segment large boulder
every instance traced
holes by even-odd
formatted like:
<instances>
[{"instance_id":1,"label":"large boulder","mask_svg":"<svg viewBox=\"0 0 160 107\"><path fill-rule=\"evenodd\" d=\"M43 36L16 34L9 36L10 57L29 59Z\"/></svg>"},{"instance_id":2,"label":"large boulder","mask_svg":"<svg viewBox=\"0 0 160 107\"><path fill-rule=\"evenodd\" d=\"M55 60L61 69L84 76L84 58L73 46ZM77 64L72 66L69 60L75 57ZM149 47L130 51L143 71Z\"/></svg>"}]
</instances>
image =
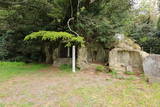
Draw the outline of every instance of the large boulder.
<instances>
[{"instance_id":1,"label":"large boulder","mask_svg":"<svg viewBox=\"0 0 160 107\"><path fill-rule=\"evenodd\" d=\"M122 34L116 34L115 37L117 44L116 42L115 48L110 51L109 54L109 65L110 69L113 69L121 71L139 72L143 72L143 61L145 57L149 55L149 54L141 50L140 46L134 42L134 41L127 37L126 37Z\"/></svg>"},{"instance_id":2,"label":"large boulder","mask_svg":"<svg viewBox=\"0 0 160 107\"><path fill-rule=\"evenodd\" d=\"M143 63L143 66L144 72L146 76L149 80L149 82L154 83L152 82L156 82L160 83L160 55L150 54L152 55L150 55L147 57L145 59Z\"/></svg>"},{"instance_id":3,"label":"large boulder","mask_svg":"<svg viewBox=\"0 0 160 107\"><path fill-rule=\"evenodd\" d=\"M106 60L106 54L105 50L102 46L102 45L95 43L89 43L86 45L87 51L87 59L89 63L98 62L105 62Z\"/></svg>"},{"instance_id":4,"label":"large boulder","mask_svg":"<svg viewBox=\"0 0 160 107\"><path fill-rule=\"evenodd\" d=\"M81 70L86 68L88 66L88 62L87 58L88 54L87 49L86 47L82 47L78 49L78 54L77 63L77 67L81 69Z\"/></svg>"},{"instance_id":5,"label":"large boulder","mask_svg":"<svg viewBox=\"0 0 160 107\"><path fill-rule=\"evenodd\" d=\"M77 59L77 67L81 69L84 69L89 67L91 63L95 63L97 64L104 63L107 59L106 51L101 44L100 44L93 42L89 42L91 43L87 43L84 47L80 47L78 48Z\"/></svg>"},{"instance_id":6,"label":"large boulder","mask_svg":"<svg viewBox=\"0 0 160 107\"><path fill-rule=\"evenodd\" d=\"M133 50L118 48L114 48L114 49L110 51L109 56L109 65L111 69L113 69L121 71L139 72L143 72L143 61L146 56L147 56L149 55L145 52L138 50Z\"/></svg>"}]
</instances>

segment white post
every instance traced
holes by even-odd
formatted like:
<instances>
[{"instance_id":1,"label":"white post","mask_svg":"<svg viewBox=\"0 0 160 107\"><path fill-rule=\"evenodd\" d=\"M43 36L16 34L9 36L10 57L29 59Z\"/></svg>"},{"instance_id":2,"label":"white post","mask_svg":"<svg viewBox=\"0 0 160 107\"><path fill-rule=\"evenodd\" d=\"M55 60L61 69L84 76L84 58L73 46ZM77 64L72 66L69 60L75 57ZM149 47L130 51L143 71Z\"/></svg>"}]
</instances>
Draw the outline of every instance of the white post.
<instances>
[{"instance_id":1,"label":"white post","mask_svg":"<svg viewBox=\"0 0 160 107\"><path fill-rule=\"evenodd\" d=\"M75 70L76 68L76 63L75 65L76 61L76 57L75 53L76 49L75 51L75 46L72 46L72 72L73 72L77 71Z\"/></svg>"}]
</instances>

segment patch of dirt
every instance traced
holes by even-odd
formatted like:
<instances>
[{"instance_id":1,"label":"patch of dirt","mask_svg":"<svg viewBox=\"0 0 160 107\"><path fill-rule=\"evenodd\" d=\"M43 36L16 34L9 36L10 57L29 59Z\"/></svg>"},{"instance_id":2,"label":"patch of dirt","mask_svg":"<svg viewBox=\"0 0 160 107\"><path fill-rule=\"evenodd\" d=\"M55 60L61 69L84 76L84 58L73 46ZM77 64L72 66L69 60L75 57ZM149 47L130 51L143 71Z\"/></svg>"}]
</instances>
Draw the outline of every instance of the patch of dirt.
<instances>
[{"instance_id":1,"label":"patch of dirt","mask_svg":"<svg viewBox=\"0 0 160 107\"><path fill-rule=\"evenodd\" d=\"M44 107L48 107L48 105L59 107L59 102L63 101L66 95L70 92L77 89L85 87L101 87L109 85L113 83L115 81L107 81L108 78L110 78L107 74L101 73L95 73L95 72L94 68L90 68L85 70L81 72L73 73L64 73L61 71L56 67L49 67L49 68L42 70L38 71L36 74L23 76L19 77L16 77L0 84L0 95L3 94L3 96L0 96L0 103L10 104L15 103L20 104L28 102L34 104L34 107L38 107L42 106ZM82 99L78 96L72 96L71 99L72 104L73 102L81 100Z\"/></svg>"}]
</instances>

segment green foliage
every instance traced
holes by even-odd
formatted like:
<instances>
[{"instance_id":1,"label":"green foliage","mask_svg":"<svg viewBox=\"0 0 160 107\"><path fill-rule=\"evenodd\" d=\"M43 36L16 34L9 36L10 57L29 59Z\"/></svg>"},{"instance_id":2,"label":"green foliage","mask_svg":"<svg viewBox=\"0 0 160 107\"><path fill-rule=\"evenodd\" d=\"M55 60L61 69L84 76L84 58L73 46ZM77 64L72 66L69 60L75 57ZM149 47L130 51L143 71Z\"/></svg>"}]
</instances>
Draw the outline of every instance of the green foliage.
<instances>
[{"instance_id":1,"label":"green foliage","mask_svg":"<svg viewBox=\"0 0 160 107\"><path fill-rule=\"evenodd\" d=\"M116 70L111 70L109 73L114 77L116 77L118 73L117 72Z\"/></svg>"},{"instance_id":2,"label":"green foliage","mask_svg":"<svg viewBox=\"0 0 160 107\"><path fill-rule=\"evenodd\" d=\"M4 62L0 61L0 65L2 68L8 66L6 67L11 67L24 66L26 64L23 62ZM1 70L2 70L2 69L1 68Z\"/></svg>"},{"instance_id":3,"label":"green foliage","mask_svg":"<svg viewBox=\"0 0 160 107\"><path fill-rule=\"evenodd\" d=\"M98 71L102 72L106 71L106 70L105 66L101 65L100 65L96 67L96 71Z\"/></svg>"},{"instance_id":4,"label":"green foliage","mask_svg":"<svg viewBox=\"0 0 160 107\"><path fill-rule=\"evenodd\" d=\"M4 37L2 36L0 36L0 60L2 60L6 59L7 55L8 54L6 49L4 48L5 42Z\"/></svg>"},{"instance_id":5,"label":"green foliage","mask_svg":"<svg viewBox=\"0 0 160 107\"><path fill-rule=\"evenodd\" d=\"M69 0L54 0L53 2L52 0L51 6L52 4L51 10L48 14L48 16L54 19L53 22L54 23L60 23L64 21L67 13L68 11L68 9L67 9L69 6L70 5Z\"/></svg>"},{"instance_id":6,"label":"green foliage","mask_svg":"<svg viewBox=\"0 0 160 107\"><path fill-rule=\"evenodd\" d=\"M98 0L96 1L89 5L91 6L84 8L83 6L82 9L84 11L80 11L80 15L78 18L78 24L77 22L76 27L78 30L79 34L84 35L85 35L85 38L86 42L90 42L97 43L101 44L102 47L106 49L112 49L113 47L114 40L113 36L118 32L119 33L123 33L122 27L126 25L124 23L127 18L129 11L130 7L132 3L130 0L120 0L122 1L116 0Z\"/></svg>"},{"instance_id":7,"label":"green foliage","mask_svg":"<svg viewBox=\"0 0 160 107\"><path fill-rule=\"evenodd\" d=\"M126 71L125 73L124 71L125 74L130 75L135 75L137 73L133 72Z\"/></svg>"},{"instance_id":8,"label":"green foliage","mask_svg":"<svg viewBox=\"0 0 160 107\"><path fill-rule=\"evenodd\" d=\"M3 31L1 35L0 33L0 60L15 61L33 62L40 62L40 60L39 60L41 57L42 56L41 51L38 45L36 45L40 43L38 42L37 42L27 41L29 42L23 41L23 35L21 33L15 32L11 30L9 32L9 30L7 31Z\"/></svg>"},{"instance_id":9,"label":"green foliage","mask_svg":"<svg viewBox=\"0 0 160 107\"><path fill-rule=\"evenodd\" d=\"M157 27L159 31L160 29L160 16L157 23Z\"/></svg>"},{"instance_id":10,"label":"green foliage","mask_svg":"<svg viewBox=\"0 0 160 107\"><path fill-rule=\"evenodd\" d=\"M39 39L46 41L47 40L55 42L55 41L59 41L59 40L68 44L65 46L70 46L72 42L73 43L76 43L81 45L81 47L84 43L84 41L83 37L77 36L77 37L73 35L66 32L61 32L47 31L38 31L40 32L36 32L29 34L31 35L26 36L24 40L35 39L41 38Z\"/></svg>"},{"instance_id":11,"label":"green foliage","mask_svg":"<svg viewBox=\"0 0 160 107\"><path fill-rule=\"evenodd\" d=\"M13 5L11 8L7 8L7 10L9 10L13 11L6 19L10 29L18 31L20 30L21 31L25 30L26 32L26 30L32 32L34 30L41 29L45 29L49 26L50 22L51 21L54 19L50 20L52 19L47 15L51 10L51 4L46 2L46 0L27 0L25 4Z\"/></svg>"},{"instance_id":12,"label":"green foliage","mask_svg":"<svg viewBox=\"0 0 160 107\"><path fill-rule=\"evenodd\" d=\"M143 48L143 50L149 53L153 53L158 54L160 53L159 43L160 44L159 32L152 23L146 23L142 22L138 24L131 28L133 29L130 32L130 36L134 39L135 39L138 44Z\"/></svg>"},{"instance_id":13,"label":"green foliage","mask_svg":"<svg viewBox=\"0 0 160 107\"><path fill-rule=\"evenodd\" d=\"M118 71L113 69L111 70L109 71L111 72L108 72L112 77L113 78L121 80L125 80L126 78L122 75L122 71Z\"/></svg>"},{"instance_id":14,"label":"green foliage","mask_svg":"<svg viewBox=\"0 0 160 107\"><path fill-rule=\"evenodd\" d=\"M72 72L72 65L70 64L63 64L59 66L59 69L64 72ZM79 71L78 67L77 69L76 67L76 72Z\"/></svg>"},{"instance_id":15,"label":"green foliage","mask_svg":"<svg viewBox=\"0 0 160 107\"><path fill-rule=\"evenodd\" d=\"M141 2L141 6L137 9L133 9L131 10L129 16L128 14L128 18L126 22L126 26L124 28L126 36L127 34L130 38L131 37L141 46L143 50L149 53L151 53L160 54L160 47L159 49L160 40L159 35L160 35L158 27L155 27L160 25L156 24L158 25L155 24L156 21L155 21L151 18L155 16L150 16L152 11L152 7L151 9L149 5L149 0L148 2L144 0L142 1Z\"/></svg>"},{"instance_id":16,"label":"green foliage","mask_svg":"<svg viewBox=\"0 0 160 107\"><path fill-rule=\"evenodd\" d=\"M71 72L72 70L72 65L67 64L64 64L60 65L59 69L64 72Z\"/></svg>"},{"instance_id":17,"label":"green foliage","mask_svg":"<svg viewBox=\"0 0 160 107\"><path fill-rule=\"evenodd\" d=\"M104 18L105 19L101 19L102 16L96 17L97 16L93 16L87 15L89 16L81 16L81 19L78 21L80 21L76 26L78 30L79 31L81 31L78 33L85 35L84 37L85 37L86 42L89 42L98 43L105 48L112 48L112 43L114 43L114 39L113 36L115 33L116 32L115 29L114 29L112 24L108 20ZM89 24L86 24L87 23Z\"/></svg>"},{"instance_id":18,"label":"green foliage","mask_svg":"<svg viewBox=\"0 0 160 107\"><path fill-rule=\"evenodd\" d=\"M112 49L114 41L113 36L115 33L123 31L122 28L127 24L124 24L129 10L131 6L132 2L129 0L96 0L91 3L90 4L90 0L80 0L80 4L77 6L78 0L27 0L23 3L19 3L21 0L5 0L9 3L2 3L2 10L0 7L0 21L4 23L1 25L4 31L3 34L5 36L1 36L4 41L1 49L5 49L6 51L3 50L3 52L0 56L0 59L9 60L16 61L14 60L32 62L34 61L39 62L43 62L45 58L44 52L44 48L46 45L44 46L42 42L47 41L47 44L50 50L50 51L57 46L59 39L63 41L68 43L68 46L75 44L82 45L84 40L80 36L76 37L72 37L64 32L69 32L67 24L68 19L72 16L76 19L70 22L70 27L80 35L83 35L84 39L85 39L86 43L96 43L101 44L102 47L106 49ZM34 35L39 35L38 40L34 41L34 40L27 42L22 40L29 34ZM7 31L14 31L11 33L7 37ZM64 31L58 34L55 32L50 31ZM44 38L39 36L44 33ZM52 36L53 33L59 36ZM54 41L51 44L50 40ZM5 53L7 53L5 57L4 56ZM47 30L48 32L43 32ZM40 41L42 39L45 41Z\"/></svg>"}]
</instances>

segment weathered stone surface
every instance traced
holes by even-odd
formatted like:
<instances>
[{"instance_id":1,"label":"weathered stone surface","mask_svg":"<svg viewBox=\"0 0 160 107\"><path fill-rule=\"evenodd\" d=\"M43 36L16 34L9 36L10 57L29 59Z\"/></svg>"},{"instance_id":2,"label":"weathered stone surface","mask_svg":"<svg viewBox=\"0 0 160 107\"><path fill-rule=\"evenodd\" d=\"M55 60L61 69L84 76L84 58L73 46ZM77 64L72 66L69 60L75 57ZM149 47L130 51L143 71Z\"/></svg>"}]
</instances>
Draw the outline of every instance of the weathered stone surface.
<instances>
[{"instance_id":1,"label":"weathered stone surface","mask_svg":"<svg viewBox=\"0 0 160 107\"><path fill-rule=\"evenodd\" d=\"M70 58L56 58L53 65L58 66L62 65L63 64L72 64L72 59Z\"/></svg>"},{"instance_id":2,"label":"weathered stone surface","mask_svg":"<svg viewBox=\"0 0 160 107\"><path fill-rule=\"evenodd\" d=\"M129 65L127 67L126 65L126 70L125 71L129 72L133 72L133 67Z\"/></svg>"},{"instance_id":3,"label":"weathered stone surface","mask_svg":"<svg viewBox=\"0 0 160 107\"><path fill-rule=\"evenodd\" d=\"M126 37L122 34L116 34L115 37L117 44L116 43L115 48L119 48L133 50L134 49L138 50L142 50L140 49L142 48L131 39L127 37Z\"/></svg>"},{"instance_id":4,"label":"weathered stone surface","mask_svg":"<svg viewBox=\"0 0 160 107\"><path fill-rule=\"evenodd\" d=\"M148 54L142 51L134 50L127 50L119 48L114 48L116 49L111 50L109 54L109 65L111 69L113 69L123 71L138 72L142 72L143 70L143 64L142 64L144 59Z\"/></svg>"},{"instance_id":5,"label":"weathered stone surface","mask_svg":"<svg viewBox=\"0 0 160 107\"><path fill-rule=\"evenodd\" d=\"M145 74L149 80L149 82L152 82L150 83L155 82L159 82L160 84L160 55L159 55L151 54L153 55L148 55L150 56L146 57L143 63L143 67Z\"/></svg>"},{"instance_id":6,"label":"weathered stone surface","mask_svg":"<svg viewBox=\"0 0 160 107\"><path fill-rule=\"evenodd\" d=\"M124 40L125 39L125 35L123 34L115 34L115 37L114 35L115 40L120 41Z\"/></svg>"},{"instance_id":7,"label":"weathered stone surface","mask_svg":"<svg viewBox=\"0 0 160 107\"><path fill-rule=\"evenodd\" d=\"M87 52L88 54L87 49L86 47L82 47L78 49L78 54L77 63L77 67L80 67L78 68L83 69L87 67L88 63L87 58Z\"/></svg>"},{"instance_id":8,"label":"weathered stone surface","mask_svg":"<svg viewBox=\"0 0 160 107\"><path fill-rule=\"evenodd\" d=\"M134 41L126 37L123 37L125 36L119 34L120 35L116 35L117 39L118 40L116 45L114 49L112 49L109 53L109 65L110 69L113 69L121 71L138 72L143 72L143 61L146 56L148 56L148 53L147 53L143 51L141 51L141 49L139 45L135 43L134 42Z\"/></svg>"},{"instance_id":9,"label":"weathered stone surface","mask_svg":"<svg viewBox=\"0 0 160 107\"><path fill-rule=\"evenodd\" d=\"M86 45L87 51L87 55L88 57L87 58L88 62L92 63L93 62L105 62L107 58L106 52L105 51L102 46L102 45L94 43L89 43L91 44Z\"/></svg>"}]
</instances>

